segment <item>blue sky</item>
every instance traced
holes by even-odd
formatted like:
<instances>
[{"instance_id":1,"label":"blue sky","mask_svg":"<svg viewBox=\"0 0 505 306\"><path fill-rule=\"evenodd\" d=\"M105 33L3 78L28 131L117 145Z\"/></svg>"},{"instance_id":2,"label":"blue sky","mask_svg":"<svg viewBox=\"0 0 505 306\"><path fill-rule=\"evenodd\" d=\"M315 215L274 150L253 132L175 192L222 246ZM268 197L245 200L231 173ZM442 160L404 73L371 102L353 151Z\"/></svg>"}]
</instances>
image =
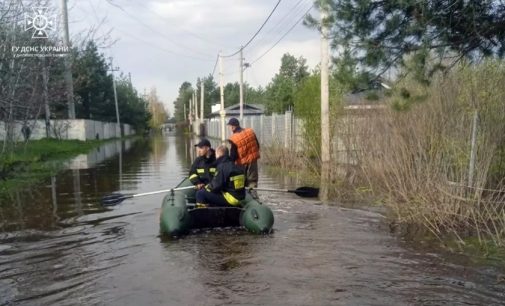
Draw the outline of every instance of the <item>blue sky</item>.
<instances>
[{"instance_id":1,"label":"blue sky","mask_svg":"<svg viewBox=\"0 0 505 306\"><path fill-rule=\"evenodd\" d=\"M178 88L183 81L195 82L197 78L212 73L218 51L222 50L224 54L234 53L243 44L247 42L262 24L276 4L277 0L178 0L167 1L115 0L69 0L70 35L74 39L85 34L89 29L96 28L93 34L96 38L109 37L101 50L105 55L114 57L115 63L125 73L131 72L133 85L141 92L152 87L156 87L158 94L170 112L173 112L173 102L177 95ZM320 59L319 35L316 30L309 29L300 23L279 43L245 72L245 80L254 86L266 85L278 70L281 56L287 52L297 57L301 56L305 57L310 68L316 67ZM301 17L312 6L312 0L282 0L274 14L257 37L244 51L245 62L252 62L275 44ZM239 80L238 56L224 60L225 83ZM59 7L60 0L52 0ZM216 68L215 79L218 80L218 72ZM318 15L313 8L312 13Z\"/></svg>"}]
</instances>

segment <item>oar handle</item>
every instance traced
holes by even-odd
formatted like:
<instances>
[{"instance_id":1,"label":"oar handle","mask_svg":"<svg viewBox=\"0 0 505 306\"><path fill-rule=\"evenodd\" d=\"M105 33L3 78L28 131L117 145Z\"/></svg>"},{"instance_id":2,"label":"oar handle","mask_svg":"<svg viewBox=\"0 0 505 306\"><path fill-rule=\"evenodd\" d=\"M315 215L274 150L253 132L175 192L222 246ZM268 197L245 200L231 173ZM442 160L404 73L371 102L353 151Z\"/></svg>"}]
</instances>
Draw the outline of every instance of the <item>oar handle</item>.
<instances>
[{"instance_id":1,"label":"oar handle","mask_svg":"<svg viewBox=\"0 0 505 306\"><path fill-rule=\"evenodd\" d=\"M285 189L281 189L265 188L249 188L252 190L265 191L282 192L292 192L289 190Z\"/></svg>"},{"instance_id":2,"label":"oar handle","mask_svg":"<svg viewBox=\"0 0 505 306\"><path fill-rule=\"evenodd\" d=\"M185 187L174 188L168 189L155 191L143 193L135 194L131 196L133 197L137 197L151 195L156 194L182 190L193 189L196 187L194 186L187 186Z\"/></svg>"},{"instance_id":3,"label":"oar handle","mask_svg":"<svg viewBox=\"0 0 505 306\"><path fill-rule=\"evenodd\" d=\"M319 193L319 189L318 188L310 187L300 187L295 190L282 189L262 188L251 188L251 190L266 191L278 192L282 192L295 193L297 196L310 198L313 197L317 197Z\"/></svg>"}]
</instances>

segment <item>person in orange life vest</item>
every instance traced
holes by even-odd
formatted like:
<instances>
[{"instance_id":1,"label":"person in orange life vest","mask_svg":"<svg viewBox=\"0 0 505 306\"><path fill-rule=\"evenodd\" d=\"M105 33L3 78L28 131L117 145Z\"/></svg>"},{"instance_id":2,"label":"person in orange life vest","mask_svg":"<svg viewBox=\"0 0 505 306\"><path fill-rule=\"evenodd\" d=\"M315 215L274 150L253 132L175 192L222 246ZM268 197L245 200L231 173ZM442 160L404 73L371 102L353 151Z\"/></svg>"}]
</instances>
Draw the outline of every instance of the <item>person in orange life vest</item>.
<instances>
[{"instance_id":1,"label":"person in orange life vest","mask_svg":"<svg viewBox=\"0 0 505 306\"><path fill-rule=\"evenodd\" d=\"M258 168L257 161L260 157L260 146L255 133L251 128L241 128L240 125L239 120L235 118L231 118L227 123L233 135L228 139L231 145L230 154L230 159L240 166L244 167L246 176L246 186L252 188L256 188L258 181Z\"/></svg>"},{"instance_id":2,"label":"person in orange life vest","mask_svg":"<svg viewBox=\"0 0 505 306\"><path fill-rule=\"evenodd\" d=\"M232 162L229 158L228 147L221 145L215 149L217 167L215 175L210 183L196 192L196 203L197 207L214 206L239 206L241 200L245 199L245 177L243 169Z\"/></svg>"},{"instance_id":3,"label":"person in orange life vest","mask_svg":"<svg viewBox=\"0 0 505 306\"><path fill-rule=\"evenodd\" d=\"M216 166L214 150L211 148L211 144L208 139L202 138L199 143L194 146L197 147L197 152L198 156L193 163L190 169L189 175L189 179L193 185L194 185L199 189L203 188L207 184L211 181L214 175L216 170Z\"/></svg>"}]
</instances>

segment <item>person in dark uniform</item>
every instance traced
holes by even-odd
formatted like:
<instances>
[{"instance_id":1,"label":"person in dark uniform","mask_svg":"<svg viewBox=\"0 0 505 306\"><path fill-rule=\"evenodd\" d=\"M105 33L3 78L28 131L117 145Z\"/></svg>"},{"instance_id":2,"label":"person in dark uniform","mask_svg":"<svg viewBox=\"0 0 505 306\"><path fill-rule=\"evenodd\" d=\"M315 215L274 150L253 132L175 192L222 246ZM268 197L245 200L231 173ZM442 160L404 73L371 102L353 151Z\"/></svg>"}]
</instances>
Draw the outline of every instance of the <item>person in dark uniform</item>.
<instances>
[{"instance_id":1,"label":"person in dark uniform","mask_svg":"<svg viewBox=\"0 0 505 306\"><path fill-rule=\"evenodd\" d=\"M216 160L214 151L211 147L209 140L202 138L199 143L194 146L197 147L197 152L198 156L193 163L190 169L189 176L189 180L195 185L197 189L202 189L205 185L209 184L213 177L216 170Z\"/></svg>"},{"instance_id":2,"label":"person in dark uniform","mask_svg":"<svg viewBox=\"0 0 505 306\"><path fill-rule=\"evenodd\" d=\"M210 183L203 188L197 191L196 196L197 207L214 206L239 206L241 200L245 199L245 176L243 168L235 164L229 157L229 152L227 146L221 145L216 148L216 158L217 167L215 175Z\"/></svg>"}]
</instances>

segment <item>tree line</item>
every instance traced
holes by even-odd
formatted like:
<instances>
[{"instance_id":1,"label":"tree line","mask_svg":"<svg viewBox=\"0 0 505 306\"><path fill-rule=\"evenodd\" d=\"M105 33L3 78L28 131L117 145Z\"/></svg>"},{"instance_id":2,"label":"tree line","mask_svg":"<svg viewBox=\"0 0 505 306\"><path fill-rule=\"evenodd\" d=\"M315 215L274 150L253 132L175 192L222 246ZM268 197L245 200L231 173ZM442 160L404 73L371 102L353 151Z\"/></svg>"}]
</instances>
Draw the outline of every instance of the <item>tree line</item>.
<instances>
[{"instance_id":1,"label":"tree line","mask_svg":"<svg viewBox=\"0 0 505 306\"><path fill-rule=\"evenodd\" d=\"M21 3L8 1L0 4L0 120L4 123L6 134L3 151L13 139L15 122L25 122L36 119L43 119L47 111L50 119L68 119L63 57L41 52L52 48L61 48L61 41L56 35L57 31L47 31L47 37L43 39L33 39L33 31L27 31L24 26L26 10L36 4L36 1ZM71 57L76 118L116 122L116 117L111 67L104 55L99 51L98 40L90 33L75 40L67 55ZM132 125L138 132L148 128L151 117L148 105L149 101L135 90L127 77L123 73L117 79L117 91L121 122ZM40 52L28 56L18 52L23 49ZM48 11L47 15L58 14L54 11Z\"/></svg>"},{"instance_id":2,"label":"tree line","mask_svg":"<svg viewBox=\"0 0 505 306\"><path fill-rule=\"evenodd\" d=\"M298 90L311 75L318 74L317 71L309 72L306 63L306 59L302 57L297 58L289 53L285 53L281 60L281 65L278 72L265 87L260 86L254 87L246 82L243 85L244 97L244 103L264 105L266 114L275 113L282 113L293 108ZM188 114L184 119L184 108L189 109L189 102L194 92L196 91L198 99L200 99L202 81L204 85L204 116L207 117L211 112L211 105L220 104L220 88L211 74L203 79L198 79L194 85L187 81L183 82L180 87L178 96L174 102L175 116L176 120L180 122L186 120ZM224 86L224 105L227 107L239 103L240 99L238 82L228 83Z\"/></svg>"}]
</instances>

